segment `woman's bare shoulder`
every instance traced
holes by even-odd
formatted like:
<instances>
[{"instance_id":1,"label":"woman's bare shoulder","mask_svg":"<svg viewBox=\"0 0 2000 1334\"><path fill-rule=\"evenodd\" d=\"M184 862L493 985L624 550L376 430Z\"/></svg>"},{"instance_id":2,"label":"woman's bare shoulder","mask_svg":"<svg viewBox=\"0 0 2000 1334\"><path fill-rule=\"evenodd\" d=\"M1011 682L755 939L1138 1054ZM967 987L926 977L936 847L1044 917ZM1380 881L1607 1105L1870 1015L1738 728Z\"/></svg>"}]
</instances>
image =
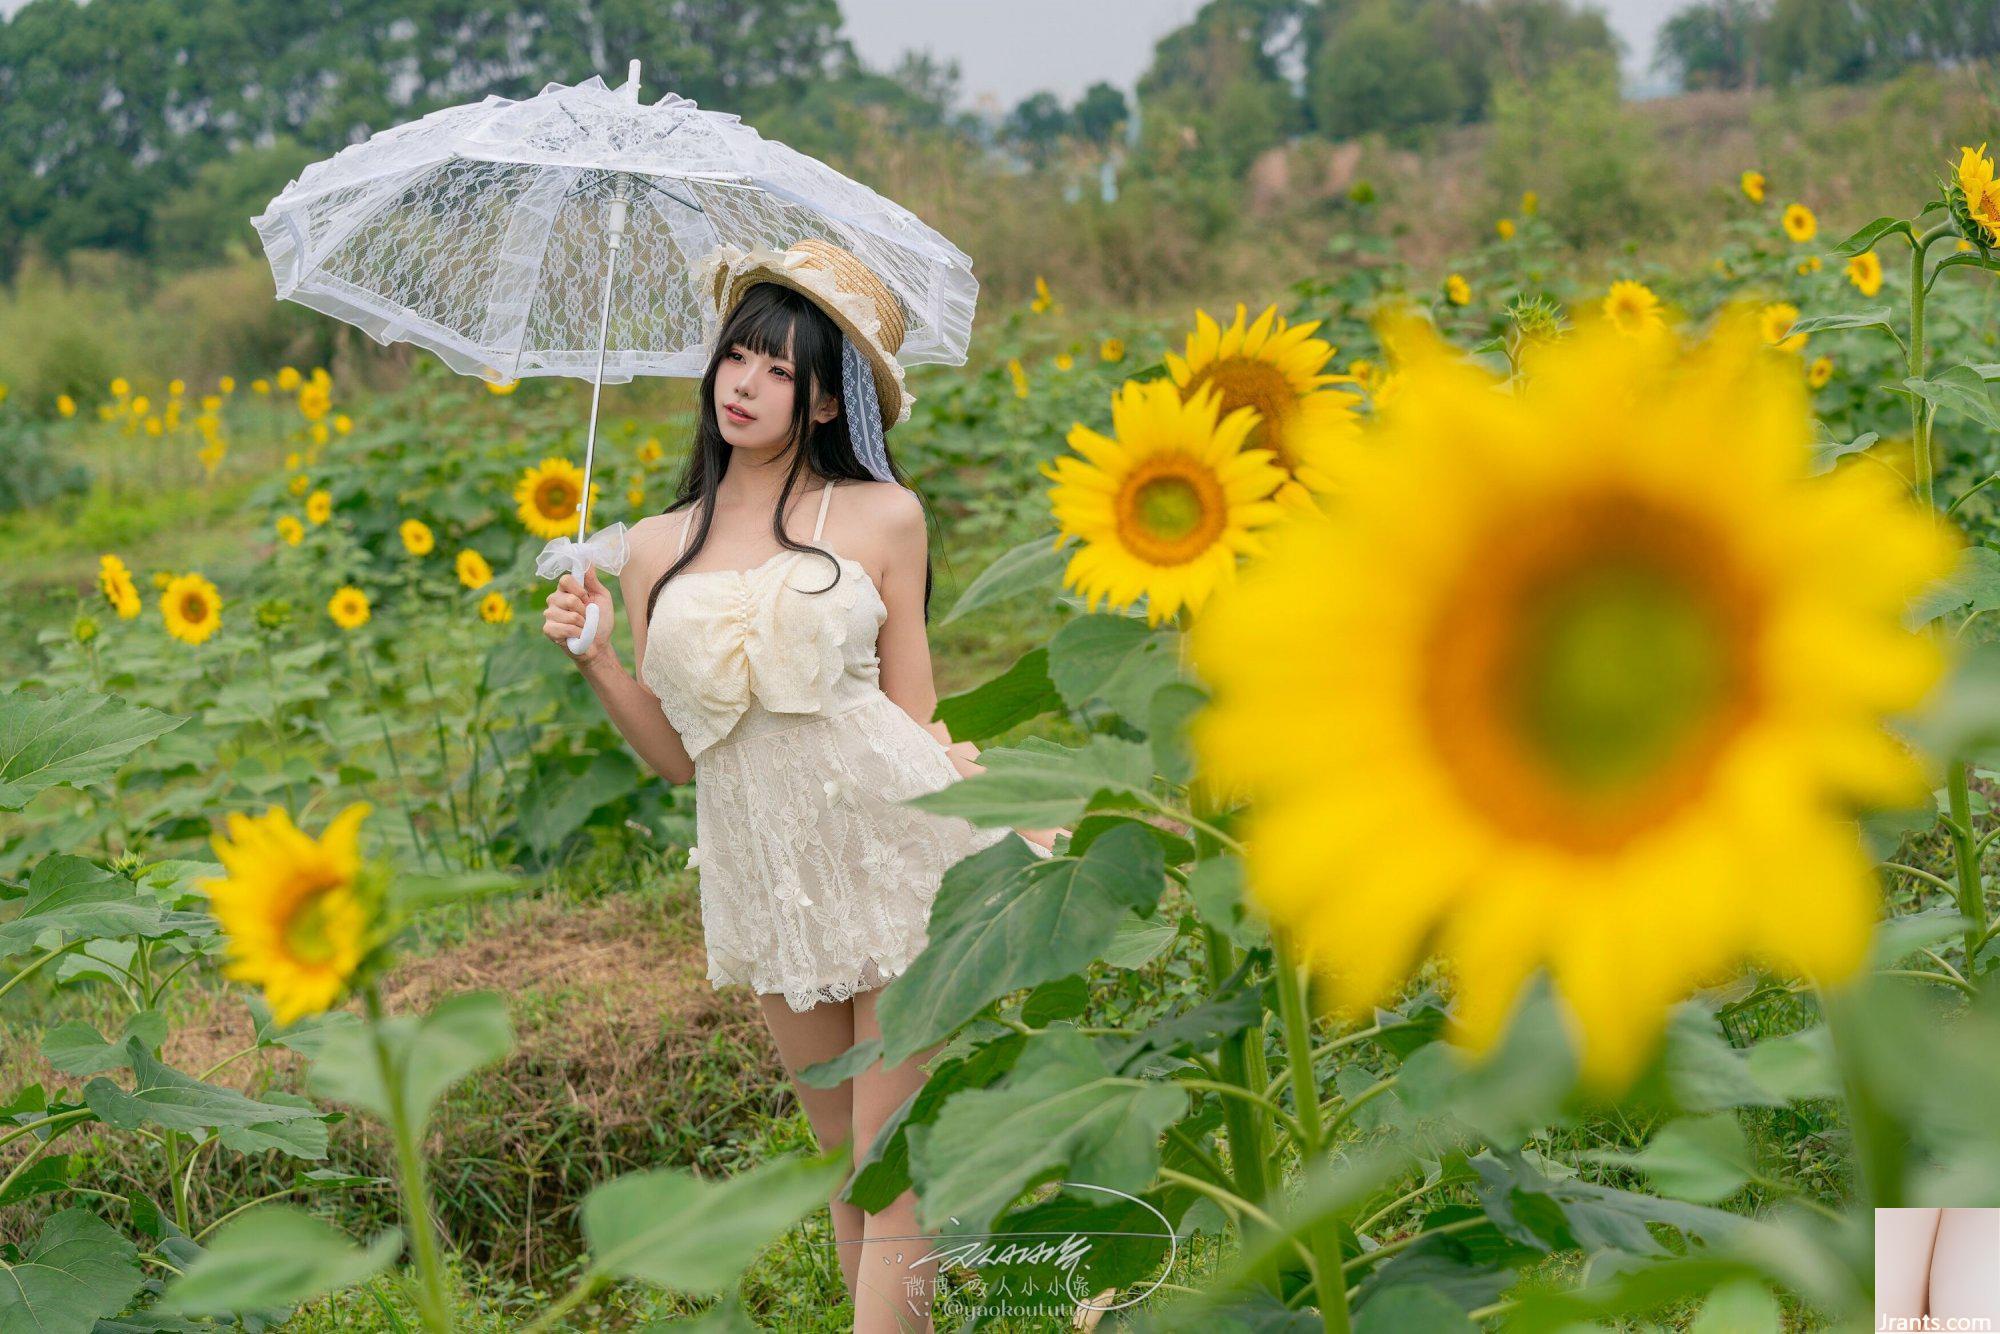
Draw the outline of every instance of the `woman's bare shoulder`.
<instances>
[{"instance_id":1,"label":"woman's bare shoulder","mask_svg":"<svg viewBox=\"0 0 2000 1334\"><path fill-rule=\"evenodd\" d=\"M922 502L915 492L895 481L855 480L842 482L842 490L852 492L854 506L863 512L877 525L892 527L900 524L922 526L924 515Z\"/></svg>"},{"instance_id":2,"label":"woman's bare shoulder","mask_svg":"<svg viewBox=\"0 0 2000 1334\"><path fill-rule=\"evenodd\" d=\"M636 567L662 571L670 561L683 524L690 512L684 507L679 510L648 515L628 526L626 537L628 551L627 572Z\"/></svg>"}]
</instances>

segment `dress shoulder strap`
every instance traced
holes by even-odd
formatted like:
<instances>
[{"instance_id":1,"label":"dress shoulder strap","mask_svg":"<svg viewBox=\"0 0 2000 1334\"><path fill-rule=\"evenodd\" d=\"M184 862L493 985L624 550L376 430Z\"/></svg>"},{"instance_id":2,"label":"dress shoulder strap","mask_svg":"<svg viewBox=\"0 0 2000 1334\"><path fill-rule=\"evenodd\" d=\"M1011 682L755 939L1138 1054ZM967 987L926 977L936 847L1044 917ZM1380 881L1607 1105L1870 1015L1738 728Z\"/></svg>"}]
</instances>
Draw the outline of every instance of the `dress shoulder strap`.
<instances>
[{"instance_id":1,"label":"dress shoulder strap","mask_svg":"<svg viewBox=\"0 0 2000 1334\"><path fill-rule=\"evenodd\" d=\"M822 497L815 527L813 531L811 540L815 543L819 542L824 524L834 483L830 480L822 485Z\"/></svg>"}]
</instances>

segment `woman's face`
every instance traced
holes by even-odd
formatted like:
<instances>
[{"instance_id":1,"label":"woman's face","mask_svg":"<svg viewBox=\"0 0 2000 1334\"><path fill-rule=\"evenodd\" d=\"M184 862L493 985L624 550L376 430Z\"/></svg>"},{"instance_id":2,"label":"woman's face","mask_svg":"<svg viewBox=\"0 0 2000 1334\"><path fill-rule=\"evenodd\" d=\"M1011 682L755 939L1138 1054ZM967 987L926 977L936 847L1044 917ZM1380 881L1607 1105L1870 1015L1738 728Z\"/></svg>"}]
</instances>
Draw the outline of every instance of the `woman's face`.
<instances>
[{"instance_id":1,"label":"woman's face","mask_svg":"<svg viewBox=\"0 0 2000 1334\"><path fill-rule=\"evenodd\" d=\"M761 354L740 343L732 344L720 360L715 379L715 412L724 440L738 448L776 450L786 445L796 393L806 392L798 383L799 372L789 355L792 345L788 339L786 356ZM830 395L822 395L820 408L811 419L816 423L827 421L837 414L837 401Z\"/></svg>"}]
</instances>

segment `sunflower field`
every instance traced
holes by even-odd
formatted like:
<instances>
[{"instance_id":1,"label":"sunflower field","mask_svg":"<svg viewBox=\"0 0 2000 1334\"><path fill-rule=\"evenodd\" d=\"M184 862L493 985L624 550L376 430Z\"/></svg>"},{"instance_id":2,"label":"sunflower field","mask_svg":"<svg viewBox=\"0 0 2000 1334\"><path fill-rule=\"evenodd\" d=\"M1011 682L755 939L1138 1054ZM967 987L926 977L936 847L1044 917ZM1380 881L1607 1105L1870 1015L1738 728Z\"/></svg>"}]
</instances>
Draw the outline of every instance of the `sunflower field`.
<instances>
[{"instance_id":1,"label":"sunflower field","mask_svg":"<svg viewBox=\"0 0 2000 1334\"><path fill-rule=\"evenodd\" d=\"M43 542L80 488L95 568L72 600L7 612L16 669L0 691L0 1331L846 1329L825 1197L877 1209L914 1185L922 1227L947 1249L939 1329L1069 1328L1010 1309L1036 1288L1084 1327L1154 1331L1782 1330L1856 1327L1872 1310L1874 1208L2000 1202L2000 927L1987 882L2000 778L2000 180L1986 145L1938 145L1936 194L1839 235L1763 171L1726 182L1738 210L1700 267L1630 260L1587 287L1535 193L1439 271L1416 271L1381 239L1346 235L1277 301L1078 331L1047 281L987 330L980 362L930 376L894 449L933 511L940 716L985 770L913 803L985 826L1071 829L1050 859L1006 839L952 867L931 910L929 948L881 994L881 1034L804 1074L823 1087L943 1042L925 1085L871 1144L820 1150L787 1099L744 997L683 984L695 933L692 793L642 769L573 669L531 631L535 549L572 529L583 482L578 414L557 384L471 385L423 363L400 388L351 387L324 368L250 367L201 387L131 369L90 396L0 403L0 436L38 463L7 523L17 550ZM592 514L632 520L670 503L693 409L667 394L607 419ZM161 569L146 554L164 524L209 561ZM1092 1238L1052 1265L1046 1238Z\"/></svg>"}]
</instances>

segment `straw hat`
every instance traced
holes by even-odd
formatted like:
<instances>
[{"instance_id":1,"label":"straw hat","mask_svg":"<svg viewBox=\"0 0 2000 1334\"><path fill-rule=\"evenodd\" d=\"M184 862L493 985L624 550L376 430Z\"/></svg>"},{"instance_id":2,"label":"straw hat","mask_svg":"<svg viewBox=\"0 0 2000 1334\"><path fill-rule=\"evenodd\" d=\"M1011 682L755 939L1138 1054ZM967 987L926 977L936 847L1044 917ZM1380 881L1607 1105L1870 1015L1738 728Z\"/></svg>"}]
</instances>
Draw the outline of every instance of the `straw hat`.
<instances>
[{"instance_id":1,"label":"straw hat","mask_svg":"<svg viewBox=\"0 0 2000 1334\"><path fill-rule=\"evenodd\" d=\"M885 282L859 258L840 246L818 238L806 238L779 250L722 243L696 264L695 288L708 301L708 341L712 344L726 318L752 284L766 281L794 289L814 301L853 341L872 366L885 430L906 419L915 400L904 388L904 371L895 358L907 332L902 304Z\"/></svg>"}]
</instances>

